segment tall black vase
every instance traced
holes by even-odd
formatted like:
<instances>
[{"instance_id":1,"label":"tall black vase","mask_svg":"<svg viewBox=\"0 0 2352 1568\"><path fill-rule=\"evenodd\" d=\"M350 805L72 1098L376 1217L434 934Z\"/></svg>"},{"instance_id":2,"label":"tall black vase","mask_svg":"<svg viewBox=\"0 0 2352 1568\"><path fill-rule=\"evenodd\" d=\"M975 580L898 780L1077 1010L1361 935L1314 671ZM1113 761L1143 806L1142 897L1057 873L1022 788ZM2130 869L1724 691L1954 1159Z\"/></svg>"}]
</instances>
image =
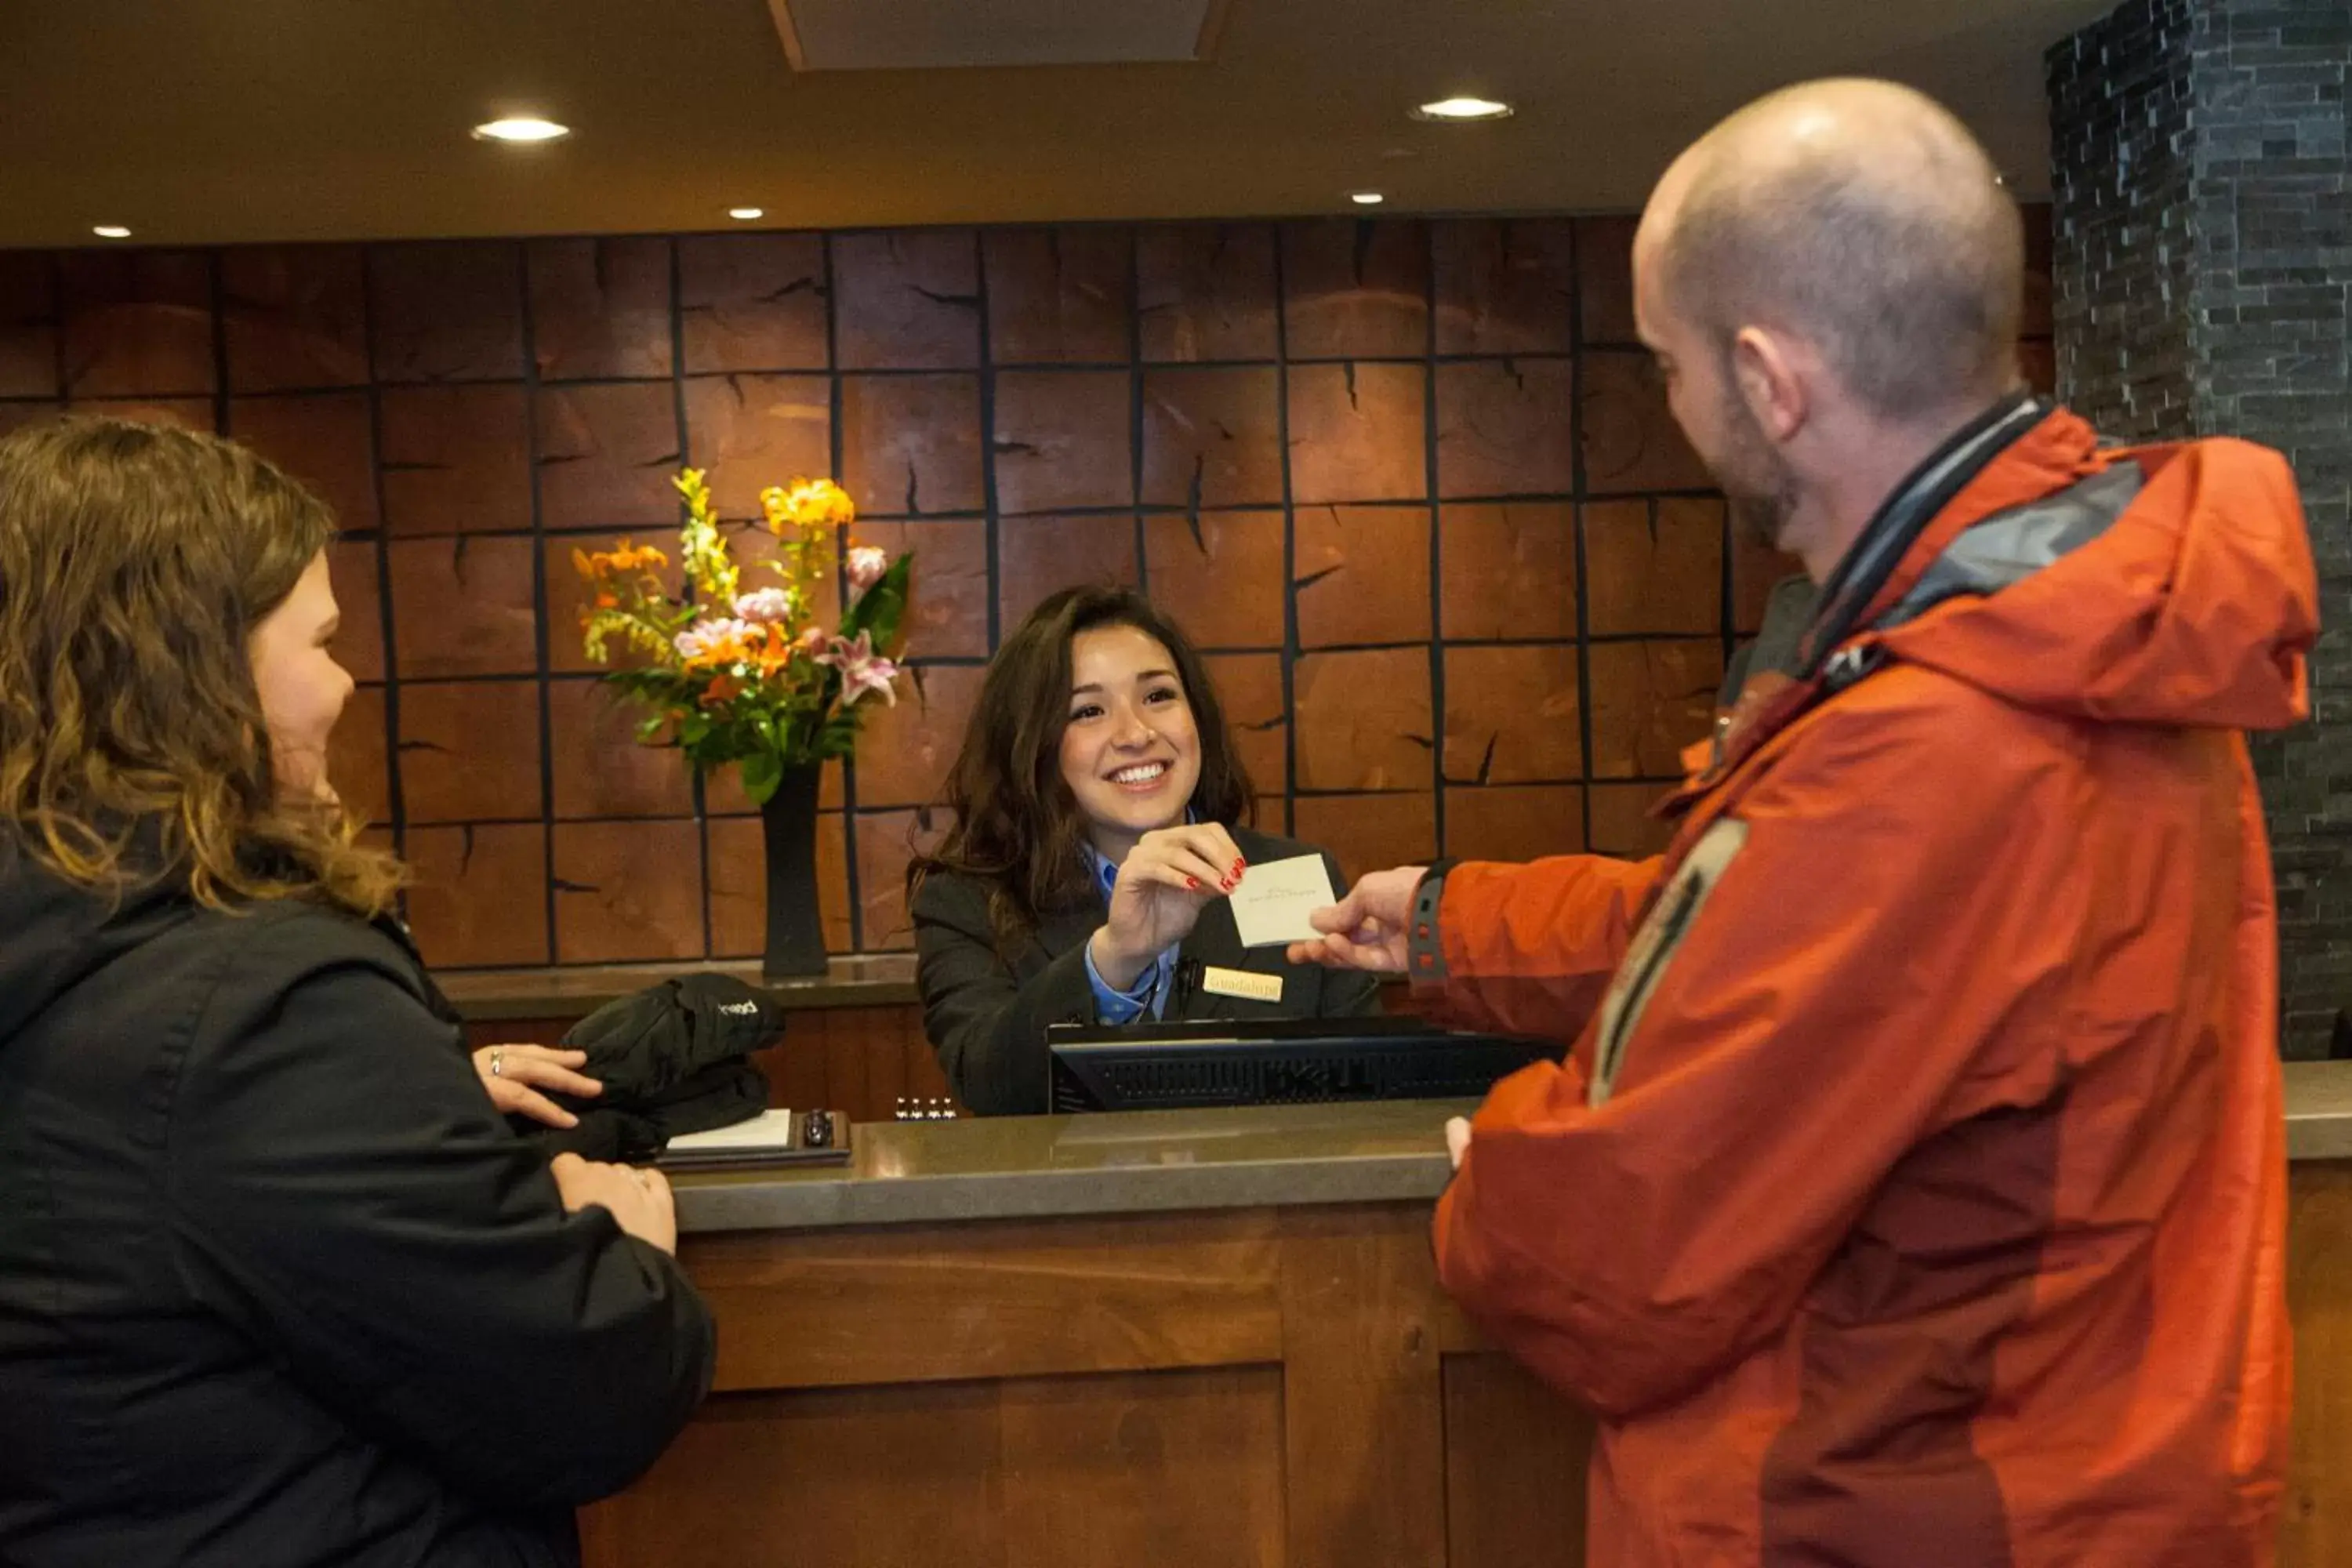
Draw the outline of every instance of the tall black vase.
<instances>
[{"instance_id":1,"label":"tall black vase","mask_svg":"<svg viewBox=\"0 0 2352 1568\"><path fill-rule=\"evenodd\" d=\"M827 968L827 955L818 900L814 838L821 771L817 763L787 767L776 791L761 808L766 862L766 939L762 973L770 979L824 974Z\"/></svg>"}]
</instances>

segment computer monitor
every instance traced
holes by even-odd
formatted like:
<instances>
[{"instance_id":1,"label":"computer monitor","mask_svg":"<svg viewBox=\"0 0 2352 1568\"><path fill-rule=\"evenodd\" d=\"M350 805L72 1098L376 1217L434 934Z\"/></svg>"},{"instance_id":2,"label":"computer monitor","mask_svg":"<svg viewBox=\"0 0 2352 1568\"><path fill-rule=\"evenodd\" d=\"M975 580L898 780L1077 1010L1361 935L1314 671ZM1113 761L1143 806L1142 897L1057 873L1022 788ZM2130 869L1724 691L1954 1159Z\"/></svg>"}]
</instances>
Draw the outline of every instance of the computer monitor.
<instances>
[{"instance_id":1,"label":"computer monitor","mask_svg":"<svg viewBox=\"0 0 2352 1568\"><path fill-rule=\"evenodd\" d=\"M1049 1027L1050 1110L1056 1112L1172 1109L1349 1100L1478 1098L1503 1076L1538 1060L1559 1058L1563 1047L1552 1040L1441 1030L1413 1018L1377 1017L1193 1022L1129 1026L1056 1025Z\"/></svg>"}]
</instances>

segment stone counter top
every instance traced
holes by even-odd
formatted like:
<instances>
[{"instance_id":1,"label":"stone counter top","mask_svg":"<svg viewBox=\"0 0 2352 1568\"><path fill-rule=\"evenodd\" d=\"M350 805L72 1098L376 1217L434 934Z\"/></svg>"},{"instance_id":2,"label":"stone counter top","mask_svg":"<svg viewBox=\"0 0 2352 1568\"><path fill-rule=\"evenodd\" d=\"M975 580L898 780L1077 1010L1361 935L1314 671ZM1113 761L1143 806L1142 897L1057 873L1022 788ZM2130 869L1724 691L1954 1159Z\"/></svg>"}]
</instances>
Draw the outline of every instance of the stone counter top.
<instances>
[{"instance_id":1,"label":"stone counter top","mask_svg":"<svg viewBox=\"0 0 2352 1568\"><path fill-rule=\"evenodd\" d=\"M767 992L787 1009L898 1005L917 1003L914 957L910 952L833 957L825 975L772 981L762 980L757 962L572 966L436 973L436 982L467 1020L577 1019L614 1000L666 981L700 973L724 973Z\"/></svg>"},{"instance_id":2,"label":"stone counter top","mask_svg":"<svg viewBox=\"0 0 2352 1568\"><path fill-rule=\"evenodd\" d=\"M675 1177L682 1231L692 1233L1326 1204L1434 1200L1450 1174L1442 1135L1445 1119L1473 1108L1468 1101L1407 1101L859 1125L849 1166L690 1173ZM2286 1069L2286 1120L2291 1160L2352 1159L2352 1062L2289 1063Z\"/></svg>"}]
</instances>

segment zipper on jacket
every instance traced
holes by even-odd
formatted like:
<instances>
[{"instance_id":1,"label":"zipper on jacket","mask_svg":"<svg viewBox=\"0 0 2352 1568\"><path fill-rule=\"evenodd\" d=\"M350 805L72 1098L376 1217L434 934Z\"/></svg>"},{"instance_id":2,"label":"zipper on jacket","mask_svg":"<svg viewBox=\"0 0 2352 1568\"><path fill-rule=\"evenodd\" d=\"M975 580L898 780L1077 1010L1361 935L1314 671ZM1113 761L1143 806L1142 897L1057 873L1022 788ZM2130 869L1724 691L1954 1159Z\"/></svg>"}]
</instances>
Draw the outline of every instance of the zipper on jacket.
<instances>
[{"instance_id":1,"label":"zipper on jacket","mask_svg":"<svg viewBox=\"0 0 2352 1568\"><path fill-rule=\"evenodd\" d=\"M1706 877L1695 875L1683 880L1662 921L1657 938L1629 990L1597 1065L1594 1087L1600 1098L1606 1099L1620 1067L1624 1045L1668 956L1673 952L1706 888Z\"/></svg>"}]
</instances>

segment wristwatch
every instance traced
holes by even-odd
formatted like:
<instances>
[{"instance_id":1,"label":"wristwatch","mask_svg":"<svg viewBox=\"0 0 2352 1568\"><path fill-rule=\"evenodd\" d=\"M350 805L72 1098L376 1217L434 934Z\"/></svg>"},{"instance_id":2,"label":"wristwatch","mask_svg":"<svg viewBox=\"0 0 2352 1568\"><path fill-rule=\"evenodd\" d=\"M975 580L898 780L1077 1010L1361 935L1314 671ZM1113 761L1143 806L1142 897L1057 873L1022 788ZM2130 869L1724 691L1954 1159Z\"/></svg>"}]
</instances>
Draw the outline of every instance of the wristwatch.
<instances>
[{"instance_id":1,"label":"wristwatch","mask_svg":"<svg viewBox=\"0 0 2352 1568\"><path fill-rule=\"evenodd\" d=\"M1407 973L1414 984L1441 984L1448 977L1437 926L1444 878L1458 861L1440 860L1427 868L1417 886L1412 906L1407 933Z\"/></svg>"}]
</instances>

